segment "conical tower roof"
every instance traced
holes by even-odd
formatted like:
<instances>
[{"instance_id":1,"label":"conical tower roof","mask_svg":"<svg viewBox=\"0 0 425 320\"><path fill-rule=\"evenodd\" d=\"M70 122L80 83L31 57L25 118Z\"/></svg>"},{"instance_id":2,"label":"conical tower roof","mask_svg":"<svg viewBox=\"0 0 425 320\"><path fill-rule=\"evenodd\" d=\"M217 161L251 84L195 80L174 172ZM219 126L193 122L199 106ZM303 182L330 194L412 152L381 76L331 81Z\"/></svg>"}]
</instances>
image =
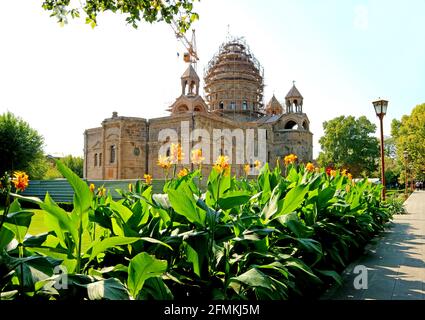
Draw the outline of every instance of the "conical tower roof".
<instances>
[{"instance_id":1,"label":"conical tower roof","mask_svg":"<svg viewBox=\"0 0 425 320\"><path fill-rule=\"evenodd\" d=\"M267 105L265 109L266 113L271 114L279 114L283 113L283 108L282 106L277 99L273 93L273 95L271 99Z\"/></svg>"},{"instance_id":2,"label":"conical tower roof","mask_svg":"<svg viewBox=\"0 0 425 320\"><path fill-rule=\"evenodd\" d=\"M194 68L193 69L192 65L191 63L181 77L183 79L194 79L198 81L200 81L199 77L196 72Z\"/></svg>"},{"instance_id":3,"label":"conical tower roof","mask_svg":"<svg viewBox=\"0 0 425 320\"><path fill-rule=\"evenodd\" d=\"M294 82L293 86L286 96L285 98L287 99L294 98L303 98L301 94L297 88L296 87Z\"/></svg>"}]
</instances>

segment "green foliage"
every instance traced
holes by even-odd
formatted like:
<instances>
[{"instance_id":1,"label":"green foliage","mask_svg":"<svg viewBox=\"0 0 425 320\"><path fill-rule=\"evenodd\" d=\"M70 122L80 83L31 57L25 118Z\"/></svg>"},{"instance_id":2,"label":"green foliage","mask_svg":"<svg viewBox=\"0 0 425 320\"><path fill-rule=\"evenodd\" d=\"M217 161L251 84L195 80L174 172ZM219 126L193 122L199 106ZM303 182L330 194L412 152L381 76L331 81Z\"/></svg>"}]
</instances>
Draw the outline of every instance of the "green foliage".
<instances>
[{"instance_id":1,"label":"green foliage","mask_svg":"<svg viewBox=\"0 0 425 320\"><path fill-rule=\"evenodd\" d=\"M279 167L271 172L266 164L257 180L238 180L226 173L213 170L208 178L206 191L200 190L194 180L197 176L196 172L184 177L168 181L162 194L152 194L152 187L138 181L131 191L120 191L124 198L119 201L90 191L87 184L61 162L57 162L58 169L69 181L75 192L73 204L68 210L61 209L47 194L44 200L13 195L21 201L30 201L37 204L44 210L47 233L25 237L33 215L20 209L18 199L12 204L0 232L0 288L3 298L14 299L29 296L41 299L91 299L132 299L155 300L179 298L246 300L259 299L290 299L316 296L330 285L341 280L338 274L376 233L382 230L394 211L395 202L380 203L380 187L370 183L366 180L355 183L341 171L329 176L324 170L309 172L302 166L287 166L288 176L282 176ZM55 287L66 275L68 283L66 290ZM88 247L82 246L81 240L84 235L93 239ZM56 266L66 267L67 275L54 272Z\"/></svg>"},{"instance_id":2,"label":"green foliage","mask_svg":"<svg viewBox=\"0 0 425 320\"><path fill-rule=\"evenodd\" d=\"M64 164L71 170L79 177L82 178L83 176L83 158L70 155L69 155L62 158L61 161Z\"/></svg>"},{"instance_id":3,"label":"green foliage","mask_svg":"<svg viewBox=\"0 0 425 320\"><path fill-rule=\"evenodd\" d=\"M369 175L376 170L379 157L379 143L376 137L371 136L376 130L376 126L369 121L364 115L357 119L352 116L341 116L325 122L323 125L325 133L324 136L320 138L319 142L323 151L319 155L318 161L320 165L324 167L329 166L348 169L355 177L359 177L363 175Z\"/></svg>"},{"instance_id":4,"label":"green foliage","mask_svg":"<svg viewBox=\"0 0 425 320\"><path fill-rule=\"evenodd\" d=\"M68 17L75 18L80 18L81 11L86 14L86 23L93 28L97 25L97 18L99 13L108 12L126 14L126 22L136 28L141 20L151 23L159 21L164 21L171 24L172 19L175 19L179 28L183 33L188 30L192 22L198 19L198 14L193 11L193 4L196 0L157 1L155 0L140 0L136 1L128 0L87 0L81 9L72 5L70 0L44 0L42 7L51 13L51 15L57 18L60 25L62 26L68 22Z\"/></svg>"},{"instance_id":5,"label":"green foliage","mask_svg":"<svg viewBox=\"0 0 425 320\"><path fill-rule=\"evenodd\" d=\"M407 151L408 159L407 164L415 180L425 180L425 104L415 106L410 115L404 115L401 120L401 121L394 119L392 123L392 135L394 138L398 157L400 165L404 168L406 164L404 158L404 151ZM404 180L404 174L401 180Z\"/></svg>"},{"instance_id":6,"label":"green foliage","mask_svg":"<svg viewBox=\"0 0 425 320\"><path fill-rule=\"evenodd\" d=\"M28 123L10 112L0 115L0 172L1 174L7 171L19 170L31 172L36 176L41 174L36 168L43 158L43 153L42 149L43 145L43 138L37 131L30 127Z\"/></svg>"}]
</instances>

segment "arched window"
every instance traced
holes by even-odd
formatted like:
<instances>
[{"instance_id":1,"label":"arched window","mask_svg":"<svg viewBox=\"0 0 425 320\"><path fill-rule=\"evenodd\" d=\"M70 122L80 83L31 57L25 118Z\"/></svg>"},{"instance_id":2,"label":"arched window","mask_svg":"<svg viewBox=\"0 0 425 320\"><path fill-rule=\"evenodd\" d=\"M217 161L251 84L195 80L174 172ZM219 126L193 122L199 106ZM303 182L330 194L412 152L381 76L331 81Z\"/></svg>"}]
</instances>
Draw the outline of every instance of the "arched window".
<instances>
[{"instance_id":1,"label":"arched window","mask_svg":"<svg viewBox=\"0 0 425 320\"><path fill-rule=\"evenodd\" d=\"M112 145L110 148L110 163L115 163L116 155L116 149L115 145Z\"/></svg>"},{"instance_id":2,"label":"arched window","mask_svg":"<svg viewBox=\"0 0 425 320\"><path fill-rule=\"evenodd\" d=\"M166 157L170 157L171 152L170 154L170 148L167 148L166 155Z\"/></svg>"},{"instance_id":3,"label":"arched window","mask_svg":"<svg viewBox=\"0 0 425 320\"><path fill-rule=\"evenodd\" d=\"M230 108L231 110L235 110L236 106L235 102L231 102L230 104Z\"/></svg>"},{"instance_id":4,"label":"arched window","mask_svg":"<svg viewBox=\"0 0 425 320\"><path fill-rule=\"evenodd\" d=\"M309 129L307 121L304 121L303 124L304 125L302 125L305 130L309 130Z\"/></svg>"},{"instance_id":5,"label":"arched window","mask_svg":"<svg viewBox=\"0 0 425 320\"><path fill-rule=\"evenodd\" d=\"M294 121L291 120L289 121L285 124L285 129L289 130L293 130L296 129L297 125L298 124Z\"/></svg>"},{"instance_id":6,"label":"arched window","mask_svg":"<svg viewBox=\"0 0 425 320\"><path fill-rule=\"evenodd\" d=\"M99 166L102 166L102 153L99 153Z\"/></svg>"},{"instance_id":7,"label":"arched window","mask_svg":"<svg viewBox=\"0 0 425 320\"><path fill-rule=\"evenodd\" d=\"M222 111L224 108L224 103L222 100L219 104L219 107Z\"/></svg>"},{"instance_id":8,"label":"arched window","mask_svg":"<svg viewBox=\"0 0 425 320\"><path fill-rule=\"evenodd\" d=\"M242 104L242 110L247 110L248 106L248 104L246 100L244 100Z\"/></svg>"},{"instance_id":9,"label":"arched window","mask_svg":"<svg viewBox=\"0 0 425 320\"><path fill-rule=\"evenodd\" d=\"M94 155L94 166L95 168L98 164L98 155L96 152Z\"/></svg>"}]
</instances>

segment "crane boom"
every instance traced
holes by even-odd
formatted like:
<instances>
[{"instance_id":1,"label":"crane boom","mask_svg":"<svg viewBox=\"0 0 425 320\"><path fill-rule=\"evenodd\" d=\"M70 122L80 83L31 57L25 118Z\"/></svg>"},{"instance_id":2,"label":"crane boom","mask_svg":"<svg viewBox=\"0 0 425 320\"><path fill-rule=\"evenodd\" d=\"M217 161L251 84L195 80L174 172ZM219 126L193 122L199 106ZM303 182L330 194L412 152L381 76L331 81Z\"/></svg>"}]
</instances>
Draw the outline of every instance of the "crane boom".
<instances>
[{"instance_id":1,"label":"crane boom","mask_svg":"<svg viewBox=\"0 0 425 320\"><path fill-rule=\"evenodd\" d=\"M187 51L184 56L184 61L188 63L192 63L196 65L197 61L199 61L199 58L197 54L196 43L195 31L193 28L192 33L192 37L191 41L188 40L185 34L180 31L177 22L173 19L170 24L172 28L175 33L177 39L179 39L182 44L183 44Z\"/></svg>"}]
</instances>

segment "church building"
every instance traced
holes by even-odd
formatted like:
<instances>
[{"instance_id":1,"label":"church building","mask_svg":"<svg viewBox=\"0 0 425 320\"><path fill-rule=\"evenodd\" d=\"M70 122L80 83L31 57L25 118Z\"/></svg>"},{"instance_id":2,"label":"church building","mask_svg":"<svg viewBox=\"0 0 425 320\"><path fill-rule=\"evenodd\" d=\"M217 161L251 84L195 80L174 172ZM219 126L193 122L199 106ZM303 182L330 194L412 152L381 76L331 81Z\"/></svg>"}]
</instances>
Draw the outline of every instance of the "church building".
<instances>
[{"instance_id":1,"label":"church building","mask_svg":"<svg viewBox=\"0 0 425 320\"><path fill-rule=\"evenodd\" d=\"M312 136L309 119L303 109L304 99L294 83L282 103L273 95L269 102L264 106L264 74L262 66L254 56L245 41L240 38L232 38L222 44L216 54L210 61L204 71L204 97L201 96L200 79L191 63L181 77L181 94L172 105L168 107L169 116L151 119L121 116L115 111L111 117L104 120L99 128L87 129L84 133L84 177L91 180L137 179L148 173L156 179L164 179L164 172L157 164L159 155L168 156L170 142L178 142L168 137L164 136L164 132L176 131L180 144L186 145L185 154L189 158L191 149L202 143L211 145L211 151L205 154L207 160L203 168L205 176L209 172L217 154L228 155L232 160L232 174L244 175L243 166L246 162L252 165L254 158L246 158L236 163L237 138L228 134L238 130L255 132L253 141L247 140L243 142L253 149L255 154L262 150L266 150L262 158L273 168L277 159L292 153L298 156L300 162L312 161ZM226 133L217 141L212 141L213 131L219 129ZM205 137L196 134L201 131L209 134L211 141L205 141ZM190 162L178 166L191 168ZM260 130L265 133L260 141ZM226 139L229 144L231 149L226 148ZM220 144L218 151L213 145ZM243 146L244 151L248 146Z\"/></svg>"}]
</instances>

